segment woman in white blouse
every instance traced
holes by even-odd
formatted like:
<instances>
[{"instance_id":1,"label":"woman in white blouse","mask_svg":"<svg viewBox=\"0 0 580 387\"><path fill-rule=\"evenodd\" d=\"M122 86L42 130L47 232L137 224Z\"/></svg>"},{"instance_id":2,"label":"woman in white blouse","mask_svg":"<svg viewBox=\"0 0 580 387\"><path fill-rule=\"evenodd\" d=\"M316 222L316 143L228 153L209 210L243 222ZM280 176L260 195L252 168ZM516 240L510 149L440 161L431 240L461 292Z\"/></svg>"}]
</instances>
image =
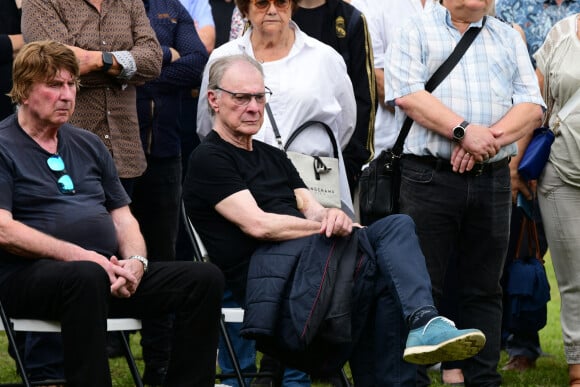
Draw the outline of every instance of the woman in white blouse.
<instances>
[{"instance_id":1,"label":"woman in white blouse","mask_svg":"<svg viewBox=\"0 0 580 387\"><path fill-rule=\"evenodd\" d=\"M240 0L235 2L251 27L239 38L224 44L212 52L208 64L220 57L235 54L245 53L262 63L265 74L265 83L273 93L269 103L284 144L295 128L308 121L320 121L326 123L332 130L340 146L343 150L352 136L356 120L356 104L352 86L342 57L330 47L310 37L301 31L291 19L292 12L297 6L297 0ZM326 133L320 128L313 128L296 138L289 149L311 155L331 155L332 149ZM208 65L203 78L198 106L197 131L202 138L211 131L212 121L207 102L207 71ZM342 159L340 169L342 209L353 216L353 206ZM259 133L253 137L272 145L278 146L269 118L265 117L264 123Z\"/></svg>"}]
</instances>

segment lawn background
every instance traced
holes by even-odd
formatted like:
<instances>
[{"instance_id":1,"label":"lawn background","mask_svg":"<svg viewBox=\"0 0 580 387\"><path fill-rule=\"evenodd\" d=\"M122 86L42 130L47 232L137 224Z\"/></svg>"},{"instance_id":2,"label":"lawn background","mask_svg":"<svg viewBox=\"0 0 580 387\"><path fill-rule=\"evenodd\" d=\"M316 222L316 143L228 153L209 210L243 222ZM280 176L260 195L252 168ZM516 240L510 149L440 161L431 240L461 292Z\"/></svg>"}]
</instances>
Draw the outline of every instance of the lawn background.
<instances>
[{"instance_id":1,"label":"lawn background","mask_svg":"<svg viewBox=\"0 0 580 387\"><path fill-rule=\"evenodd\" d=\"M535 369L523 373L499 371L503 374L503 386L516 387L562 387L568 385L567 372L567 367L563 353L563 348L560 324L560 299L556 284L549 254L546 254L546 268L551 287L551 300L548 305L548 324L540 333L540 341L545 355L539 358ZM6 351L7 345L5 334L1 332L0 337L0 383L19 382L15 369L14 363ZM133 383L128 369L124 359L112 359L111 364L111 370L113 377L113 386L120 387L131 387ZM143 365L138 334L131 335L131 345L139 367L142 371ZM443 386L439 382L439 374L431 371L433 386ZM506 363L507 359L506 353L502 352L500 368ZM325 387L325 384L313 384L314 387Z\"/></svg>"}]
</instances>

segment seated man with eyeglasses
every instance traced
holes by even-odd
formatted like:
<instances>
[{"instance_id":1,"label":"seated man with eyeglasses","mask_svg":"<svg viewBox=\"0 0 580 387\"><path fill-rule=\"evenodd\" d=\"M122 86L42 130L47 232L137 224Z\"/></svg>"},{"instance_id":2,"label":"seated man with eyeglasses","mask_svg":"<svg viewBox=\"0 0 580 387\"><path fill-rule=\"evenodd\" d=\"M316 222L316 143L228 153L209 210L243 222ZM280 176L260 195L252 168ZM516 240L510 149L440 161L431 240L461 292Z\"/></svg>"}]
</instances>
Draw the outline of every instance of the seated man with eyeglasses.
<instances>
[{"instance_id":1,"label":"seated man with eyeglasses","mask_svg":"<svg viewBox=\"0 0 580 387\"><path fill-rule=\"evenodd\" d=\"M80 68L73 52L61 43L43 41L26 44L14 61L12 100L18 104L18 112L0 123L0 281L0 298L8 315L13 317L57 320L61 322L67 386L112 386L106 349L106 317L148 318L168 313L175 313L174 335L166 386L213 386L215 381L215 355L218 339L218 324L224 277L213 264L188 262L148 263L144 241L137 222L129 210L129 199L121 184L111 155L97 136L67 123L74 110Z\"/></svg>"}]
</instances>

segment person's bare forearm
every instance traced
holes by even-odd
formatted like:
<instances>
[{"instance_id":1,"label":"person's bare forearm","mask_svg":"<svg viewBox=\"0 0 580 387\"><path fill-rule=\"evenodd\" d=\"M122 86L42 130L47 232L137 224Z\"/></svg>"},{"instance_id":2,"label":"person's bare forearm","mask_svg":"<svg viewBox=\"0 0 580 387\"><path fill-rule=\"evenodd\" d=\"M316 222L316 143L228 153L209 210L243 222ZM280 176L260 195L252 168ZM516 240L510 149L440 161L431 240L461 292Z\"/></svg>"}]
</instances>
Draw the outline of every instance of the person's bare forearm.
<instances>
[{"instance_id":1,"label":"person's bare forearm","mask_svg":"<svg viewBox=\"0 0 580 387\"><path fill-rule=\"evenodd\" d=\"M503 134L498 139L501 146L513 143L528 135L536 128L540 126L542 122L543 112L541 106L533 103L522 103L514 106L498 122L490 127L494 130L500 130Z\"/></svg>"},{"instance_id":2,"label":"person's bare forearm","mask_svg":"<svg viewBox=\"0 0 580 387\"><path fill-rule=\"evenodd\" d=\"M465 119L451 110L438 99L428 92L423 90L402 97L395 100L396 105L399 107L418 124L447 138L452 140L452 129Z\"/></svg>"},{"instance_id":3,"label":"person's bare forearm","mask_svg":"<svg viewBox=\"0 0 580 387\"><path fill-rule=\"evenodd\" d=\"M133 255L147 256L146 244L140 230L138 222L131 213L127 206L111 211L119 245L118 250L118 259L126 259Z\"/></svg>"}]
</instances>

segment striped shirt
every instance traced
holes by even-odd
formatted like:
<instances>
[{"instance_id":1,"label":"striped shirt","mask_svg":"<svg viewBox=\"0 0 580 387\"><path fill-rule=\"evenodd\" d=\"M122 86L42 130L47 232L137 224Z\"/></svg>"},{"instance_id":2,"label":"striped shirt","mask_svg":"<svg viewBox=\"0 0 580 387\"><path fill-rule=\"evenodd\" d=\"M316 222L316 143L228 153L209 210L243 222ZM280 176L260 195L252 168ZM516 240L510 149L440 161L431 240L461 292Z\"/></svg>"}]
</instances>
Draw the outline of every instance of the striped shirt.
<instances>
[{"instance_id":1,"label":"striped shirt","mask_svg":"<svg viewBox=\"0 0 580 387\"><path fill-rule=\"evenodd\" d=\"M457 65L432 94L453 111L472 123L485 126L491 126L503 117L514 105L522 103L534 103L544 106L537 80L524 43L519 34L508 25L492 17L488 17L485 26ZM450 15L446 8L436 5L431 11L408 20L388 48L385 60L385 99L394 106L394 99L423 90L428 79L447 58L461 38L461 34L452 24ZM429 155L450 160L453 142L449 139L414 123L406 141L404 152L421 156ZM503 147L490 162L516 155L517 147L514 143ZM406 115L401 109L396 108L396 120L400 129ZM471 25L482 26L482 20Z\"/></svg>"}]
</instances>

